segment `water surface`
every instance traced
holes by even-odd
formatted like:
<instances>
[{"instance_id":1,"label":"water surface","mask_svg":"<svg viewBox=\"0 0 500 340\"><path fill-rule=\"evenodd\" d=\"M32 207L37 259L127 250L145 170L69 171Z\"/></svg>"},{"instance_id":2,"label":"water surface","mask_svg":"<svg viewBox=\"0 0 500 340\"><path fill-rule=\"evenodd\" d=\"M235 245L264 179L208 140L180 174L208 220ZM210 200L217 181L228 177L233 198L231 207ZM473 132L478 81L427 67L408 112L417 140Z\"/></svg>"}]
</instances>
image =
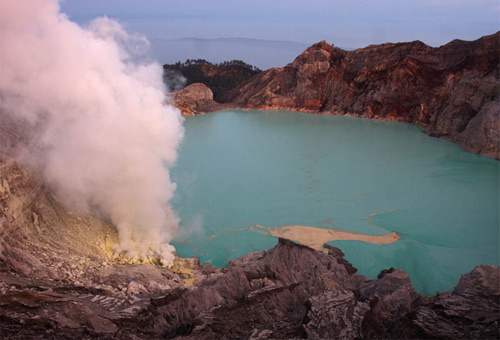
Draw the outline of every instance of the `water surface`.
<instances>
[{"instance_id":1,"label":"water surface","mask_svg":"<svg viewBox=\"0 0 500 340\"><path fill-rule=\"evenodd\" d=\"M499 161L465 152L456 144L426 136L419 127L403 123L374 121L351 117L315 115L284 111L224 111L200 116L186 117L185 138L181 146L178 163L171 173L178 186L173 205L181 220L179 233L174 244L180 256L200 256L200 260L220 266L251 251L259 251L273 247L278 242L276 238L253 232L249 227L258 224L268 226L297 225L342 229L357 233L379 235L395 232L402 237L395 243L382 245L353 241L337 241L329 244L340 247L359 272L374 279L381 270L390 267L401 268L409 274L418 291L429 294L454 288L461 274L471 271L478 264L499 264Z\"/></svg>"}]
</instances>

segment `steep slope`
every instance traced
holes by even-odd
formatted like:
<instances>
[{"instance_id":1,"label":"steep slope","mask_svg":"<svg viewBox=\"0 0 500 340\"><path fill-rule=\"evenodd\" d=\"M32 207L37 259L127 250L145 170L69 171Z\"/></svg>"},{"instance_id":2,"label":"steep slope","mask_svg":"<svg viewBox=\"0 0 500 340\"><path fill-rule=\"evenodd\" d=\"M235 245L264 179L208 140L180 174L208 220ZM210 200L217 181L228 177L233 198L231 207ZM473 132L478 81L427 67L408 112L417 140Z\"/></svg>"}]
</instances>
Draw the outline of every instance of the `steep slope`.
<instances>
[{"instance_id":1,"label":"steep slope","mask_svg":"<svg viewBox=\"0 0 500 340\"><path fill-rule=\"evenodd\" d=\"M425 131L431 135L451 140L460 144L465 150L500 159L499 92L500 32L471 42L456 40L438 48L432 48L419 41L405 43L374 45L348 52L330 45L323 41L311 46L291 63L282 68L274 68L258 74L248 81L218 97L221 102L232 102L240 107L259 109L286 109L329 114L351 114L369 118L404 121L427 127Z\"/></svg>"}]
</instances>

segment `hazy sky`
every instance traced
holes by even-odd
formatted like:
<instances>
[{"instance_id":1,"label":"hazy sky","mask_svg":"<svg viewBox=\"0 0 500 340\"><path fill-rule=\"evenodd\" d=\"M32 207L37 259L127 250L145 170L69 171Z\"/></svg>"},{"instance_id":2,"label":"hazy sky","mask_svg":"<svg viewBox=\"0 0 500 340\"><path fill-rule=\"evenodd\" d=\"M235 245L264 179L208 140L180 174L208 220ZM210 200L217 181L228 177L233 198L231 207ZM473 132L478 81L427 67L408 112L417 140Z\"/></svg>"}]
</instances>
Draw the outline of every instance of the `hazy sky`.
<instances>
[{"instance_id":1,"label":"hazy sky","mask_svg":"<svg viewBox=\"0 0 500 340\"><path fill-rule=\"evenodd\" d=\"M348 48L365 46L374 43L421 40L430 45L438 46L456 38L471 40L500 30L500 0L348 0L339 1L335 0L259 0L247 1L225 0L171 0L65 0L62 4L62 11L68 14L73 21L84 23L98 16L106 15L122 22L128 30L142 33L151 38L163 38L167 39L189 37L209 38L230 37L239 37L278 40L286 40L311 43L323 40Z\"/></svg>"}]
</instances>

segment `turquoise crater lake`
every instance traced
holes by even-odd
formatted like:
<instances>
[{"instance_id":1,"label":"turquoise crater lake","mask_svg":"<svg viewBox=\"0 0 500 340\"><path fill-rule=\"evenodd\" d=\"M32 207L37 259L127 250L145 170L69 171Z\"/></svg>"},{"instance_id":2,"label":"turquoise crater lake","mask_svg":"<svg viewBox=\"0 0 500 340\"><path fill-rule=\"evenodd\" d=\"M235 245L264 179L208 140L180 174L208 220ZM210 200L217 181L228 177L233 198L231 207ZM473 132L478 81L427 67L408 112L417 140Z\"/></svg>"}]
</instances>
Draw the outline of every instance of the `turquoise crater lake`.
<instances>
[{"instance_id":1,"label":"turquoise crater lake","mask_svg":"<svg viewBox=\"0 0 500 340\"><path fill-rule=\"evenodd\" d=\"M180 256L199 256L201 261L222 267L231 260L251 252L272 248L277 242L277 238L253 231L250 227L257 224L267 226L298 225L341 229L363 234L380 235L396 232L402 238L392 244L380 245L358 241L337 241L329 243L341 249L352 264L363 274L374 279L382 269L393 267L406 270L418 292L426 294L452 289L462 275L480 264L499 265L499 161L465 152L456 144L427 136L421 132L422 128L403 123L374 121L352 117L316 115L285 111L224 111L200 116L185 117L185 138L180 148L178 162L171 175L178 186L172 205L180 218L180 229L173 243Z\"/></svg>"}]
</instances>

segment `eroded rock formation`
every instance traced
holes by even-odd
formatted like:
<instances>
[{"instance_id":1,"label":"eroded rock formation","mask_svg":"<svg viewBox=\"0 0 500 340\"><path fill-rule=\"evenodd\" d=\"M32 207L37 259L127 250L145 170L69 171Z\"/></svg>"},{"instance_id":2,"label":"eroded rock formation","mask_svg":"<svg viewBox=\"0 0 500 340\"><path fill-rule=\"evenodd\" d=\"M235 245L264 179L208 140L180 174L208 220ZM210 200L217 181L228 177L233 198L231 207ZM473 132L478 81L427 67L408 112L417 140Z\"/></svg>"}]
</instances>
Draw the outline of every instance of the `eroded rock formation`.
<instances>
[{"instance_id":1,"label":"eroded rock formation","mask_svg":"<svg viewBox=\"0 0 500 340\"><path fill-rule=\"evenodd\" d=\"M434 297L423 297L414 290L407 274L397 268L383 271L377 280L369 280L358 274L354 274L356 270L343 258L343 254L336 248L328 247L328 255L280 238L278 245L267 252L250 254L233 262L222 270L216 270L205 278L196 289L175 292L173 296L157 300L139 317L139 324L145 323L156 332L146 335L170 337L181 334L183 339L281 339L300 338L319 339L440 338L444 339L461 338L498 338L499 278L499 269L492 266L479 266L471 273L463 276L454 290Z\"/></svg>"},{"instance_id":2,"label":"eroded rock formation","mask_svg":"<svg viewBox=\"0 0 500 340\"><path fill-rule=\"evenodd\" d=\"M352 51L347 51L334 47L323 41L313 45L300 55L293 62L282 68L274 68L258 74L248 81L218 97L220 101L235 104L242 108L265 109L285 109L330 114L349 114L376 119L397 120L425 126L427 134L451 140L461 145L465 150L500 159L499 88L500 32L471 42L455 40L438 48L430 47L419 41L404 43L374 45Z\"/></svg>"}]
</instances>

